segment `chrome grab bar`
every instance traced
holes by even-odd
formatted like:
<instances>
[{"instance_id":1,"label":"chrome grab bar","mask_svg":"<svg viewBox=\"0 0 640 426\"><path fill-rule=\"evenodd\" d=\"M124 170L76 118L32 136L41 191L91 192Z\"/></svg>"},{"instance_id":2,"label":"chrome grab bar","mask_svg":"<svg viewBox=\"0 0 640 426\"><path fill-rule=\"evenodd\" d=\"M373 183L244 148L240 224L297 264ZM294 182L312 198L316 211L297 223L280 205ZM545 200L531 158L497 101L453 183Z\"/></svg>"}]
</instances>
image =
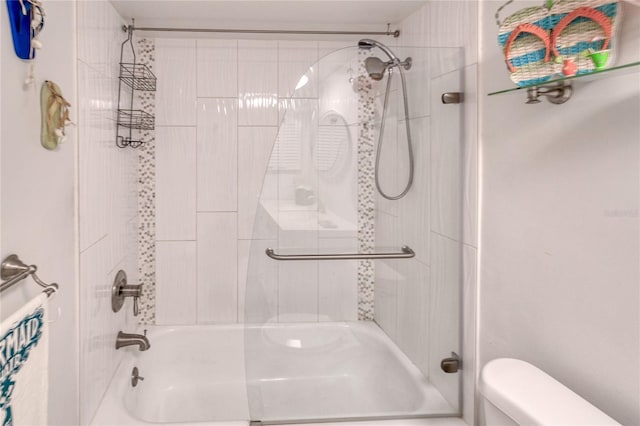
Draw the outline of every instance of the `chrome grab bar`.
<instances>
[{"instance_id":1,"label":"chrome grab bar","mask_svg":"<svg viewBox=\"0 0 640 426\"><path fill-rule=\"evenodd\" d=\"M283 255L275 253L272 248L267 248L265 252L267 256L275 260L283 261L298 260L354 260L377 259L401 259L412 258L415 256L415 252L408 246L402 246L401 252L379 253L369 253L329 254L305 254Z\"/></svg>"}]
</instances>

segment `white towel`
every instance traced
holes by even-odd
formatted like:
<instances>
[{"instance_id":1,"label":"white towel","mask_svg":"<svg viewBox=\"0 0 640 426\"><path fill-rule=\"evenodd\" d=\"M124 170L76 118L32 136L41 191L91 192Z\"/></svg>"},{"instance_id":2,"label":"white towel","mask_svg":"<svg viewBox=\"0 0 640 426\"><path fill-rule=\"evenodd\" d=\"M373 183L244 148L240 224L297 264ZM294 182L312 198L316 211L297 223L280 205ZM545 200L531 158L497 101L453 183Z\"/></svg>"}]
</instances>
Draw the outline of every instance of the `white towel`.
<instances>
[{"instance_id":1,"label":"white towel","mask_svg":"<svg viewBox=\"0 0 640 426\"><path fill-rule=\"evenodd\" d=\"M48 362L47 295L41 293L0 324L0 425L4 426L37 425L47 425L48 391Z\"/></svg>"}]
</instances>

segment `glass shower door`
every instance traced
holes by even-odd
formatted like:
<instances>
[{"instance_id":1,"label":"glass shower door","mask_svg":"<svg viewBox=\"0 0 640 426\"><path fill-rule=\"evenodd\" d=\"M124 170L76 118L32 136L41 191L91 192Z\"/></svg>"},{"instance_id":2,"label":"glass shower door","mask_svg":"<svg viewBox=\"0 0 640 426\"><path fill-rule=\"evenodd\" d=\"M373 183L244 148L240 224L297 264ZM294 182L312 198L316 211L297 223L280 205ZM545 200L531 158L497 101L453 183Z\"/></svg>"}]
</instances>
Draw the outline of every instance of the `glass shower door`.
<instances>
[{"instance_id":1,"label":"glass shower door","mask_svg":"<svg viewBox=\"0 0 640 426\"><path fill-rule=\"evenodd\" d=\"M459 414L459 373L448 374L439 369L440 359L459 352L459 252L439 239L431 220L434 197L439 200L440 188L434 188L433 181L444 168L433 168L433 148L446 151L445 161L451 161L460 142L460 106L447 110L436 104L433 85L458 85L448 91L460 90L460 50L456 49L393 48L401 57L412 56L413 69L406 71L411 129L417 161L413 188L401 201L384 201L375 190L375 161L387 80L373 81L364 68L364 60L371 55L385 57L379 50L365 51L354 47L335 51L314 64L300 80L293 97L279 102L284 114L266 162L256 152L253 165L265 169L260 192L255 194L255 213L250 244L245 294L245 362L251 419L273 423L362 419L452 416ZM393 192L406 180L407 153L402 91L397 69L390 87L380 165L380 182ZM404 244L415 250L415 257L391 260L353 259L298 259L307 255L402 253ZM443 199L449 209L455 205L456 190ZM459 173L454 164L447 164L446 173Z\"/></svg>"}]
</instances>

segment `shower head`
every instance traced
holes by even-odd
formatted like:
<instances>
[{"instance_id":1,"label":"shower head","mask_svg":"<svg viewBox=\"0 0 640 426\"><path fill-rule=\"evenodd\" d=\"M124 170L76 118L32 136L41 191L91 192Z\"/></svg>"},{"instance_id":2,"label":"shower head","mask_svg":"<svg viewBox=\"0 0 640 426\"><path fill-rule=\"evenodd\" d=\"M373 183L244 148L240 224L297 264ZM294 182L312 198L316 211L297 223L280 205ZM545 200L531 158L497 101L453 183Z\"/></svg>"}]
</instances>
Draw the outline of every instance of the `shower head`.
<instances>
[{"instance_id":1,"label":"shower head","mask_svg":"<svg viewBox=\"0 0 640 426\"><path fill-rule=\"evenodd\" d=\"M367 57L365 61L365 68L369 75L373 80L379 81L383 79L386 71L391 63L391 61L385 62L380 59L376 57Z\"/></svg>"},{"instance_id":2,"label":"shower head","mask_svg":"<svg viewBox=\"0 0 640 426\"><path fill-rule=\"evenodd\" d=\"M361 39L358 43L358 47L362 49L370 50L376 47L383 51L389 58L389 61L385 62L378 58L374 57L368 57L365 61L365 67L371 78L375 80L381 80L387 70L397 66L401 66L406 70L410 70L412 63L412 59L409 57L402 61L385 45L373 39Z\"/></svg>"},{"instance_id":3,"label":"shower head","mask_svg":"<svg viewBox=\"0 0 640 426\"><path fill-rule=\"evenodd\" d=\"M383 51L392 61L399 60L388 47L381 43L375 40L371 39L361 39L358 43L358 48L365 49L369 50L375 47L377 47Z\"/></svg>"}]
</instances>

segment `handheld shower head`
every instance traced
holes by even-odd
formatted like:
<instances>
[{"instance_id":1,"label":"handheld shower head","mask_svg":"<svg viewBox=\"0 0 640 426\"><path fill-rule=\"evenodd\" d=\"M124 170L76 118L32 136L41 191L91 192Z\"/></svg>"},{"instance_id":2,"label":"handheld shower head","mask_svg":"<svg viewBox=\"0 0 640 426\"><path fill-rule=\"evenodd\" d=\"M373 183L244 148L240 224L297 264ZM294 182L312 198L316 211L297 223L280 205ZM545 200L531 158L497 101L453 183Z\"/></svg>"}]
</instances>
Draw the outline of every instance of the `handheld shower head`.
<instances>
[{"instance_id":1,"label":"handheld shower head","mask_svg":"<svg viewBox=\"0 0 640 426\"><path fill-rule=\"evenodd\" d=\"M369 50L375 47L377 47L383 51L389 58L394 61L399 60L388 47L381 43L375 40L371 39L361 39L358 43L358 47L362 49L367 49Z\"/></svg>"},{"instance_id":2,"label":"handheld shower head","mask_svg":"<svg viewBox=\"0 0 640 426\"><path fill-rule=\"evenodd\" d=\"M387 46L373 39L361 39L358 43L358 48L363 49L370 50L376 47L383 51L389 58L389 62L384 62L378 58L372 57L368 57L365 61L365 67L370 76L375 80L381 80L387 70L399 66L403 67L405 70L409 70L412 65L412 61L411 57L406 58L405 61L401 61Z\"/></svg>"},{"instance_id":3,"label":"handheld shower head","mask_svg":"<svg viewBox=\"0 0 640 426\"><path fill-rule=\"evenodd\" d=\"M373 80L379 81L383 79L388 67L391 62L384 62L380 59L376 57L367 57L365 61L365 68L369 75Z\"/></svg>"}]
</instances>

